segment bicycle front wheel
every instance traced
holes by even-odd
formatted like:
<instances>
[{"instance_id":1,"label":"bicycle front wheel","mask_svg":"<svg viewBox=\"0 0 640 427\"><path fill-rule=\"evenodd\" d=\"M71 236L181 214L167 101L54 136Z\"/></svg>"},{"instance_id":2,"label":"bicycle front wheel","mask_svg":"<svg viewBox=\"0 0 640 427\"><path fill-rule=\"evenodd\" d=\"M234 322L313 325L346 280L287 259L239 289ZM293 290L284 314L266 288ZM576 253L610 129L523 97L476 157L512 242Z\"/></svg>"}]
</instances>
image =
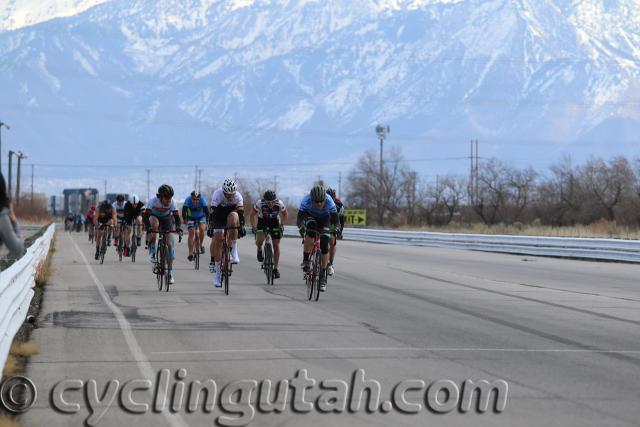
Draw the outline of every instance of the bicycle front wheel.
<instances>
[{"instance_id":1,"label":"bicycle front wheel","mask_svg":"<svg viewBox=\"0 0 640 427\"><path fill-rule=\"evenodd\" d=\"M273 285L273 252L271 244L266 244L264 250L264 269L267 279L267 285Z\"/></svg>"},{"instance_id":2,"label":"bicycle front wheel","mask_svg":"<svg viewBox=\"0 0 640 427\"><path fill-rule=\"evenodd\" d=\"M158 291L162 291L163 287L164 275L164 249L161 245L157 252L156 257L156 272L158 287Z\"/></svg>"},{"instance_id":3,"label":"bicycle front wheel","mask_svg":"<svg viewBox=\"0 0 640 427\"><path fill-rule=\"evenodd\" d=\"M318 250L315 254L314 279L315 277L314 297L315 301L318 301L320 293L320 283L322 260L322 253Z\"/></svg>"}]
</instances>

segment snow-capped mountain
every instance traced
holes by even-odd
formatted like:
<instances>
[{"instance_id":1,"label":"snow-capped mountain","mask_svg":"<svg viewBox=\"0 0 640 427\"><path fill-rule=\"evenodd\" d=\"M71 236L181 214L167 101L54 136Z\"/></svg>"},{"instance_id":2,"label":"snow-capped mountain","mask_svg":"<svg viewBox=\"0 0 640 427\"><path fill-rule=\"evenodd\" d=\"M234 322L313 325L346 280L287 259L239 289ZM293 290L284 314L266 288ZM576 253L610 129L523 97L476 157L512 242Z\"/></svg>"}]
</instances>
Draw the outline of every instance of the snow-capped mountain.
<instances>
[{"instance_id":1,"label":"snow-capped mountain","mask_svg":"<svg viewBox=\"0 0 640 427\"><path fill-rule=\"evenodd\" d=\"M29 151L46 153L36 159L42 163L205 164L238 164L236 170L263 162L269 175L278 164L337 162L337 171L367 148L376 148L375 123L391 123L390 143L400 144L410 158L466 156L465 140L479 138L485 155L553 159L563 150L600 154L615 151L636 155L632 144L640 130L640 6L636 0L293 0L72 0L44 2L42 7L16 0L3 0L0 5L3 21L0 34L0 118L15 125L10 135ZM429 171L441 173L451 169L452 164L429 164ZM316 177L318 168L309 167L303 170Z\"/></svg>"}]
</instances>

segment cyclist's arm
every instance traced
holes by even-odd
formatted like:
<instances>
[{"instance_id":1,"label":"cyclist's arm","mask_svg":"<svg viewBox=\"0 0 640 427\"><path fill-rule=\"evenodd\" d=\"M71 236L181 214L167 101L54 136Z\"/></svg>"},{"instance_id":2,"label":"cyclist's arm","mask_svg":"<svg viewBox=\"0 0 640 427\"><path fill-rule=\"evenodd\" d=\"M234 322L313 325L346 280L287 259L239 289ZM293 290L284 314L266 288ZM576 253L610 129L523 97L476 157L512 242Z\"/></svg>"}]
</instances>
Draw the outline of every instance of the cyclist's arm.
<instances>
[{"instance_id":1,"label":"cyclist's arm","mask_svg":"<svg viewBox=\"0 0 640 427\"><path fill-rule=\"evenodd\" d=\"M203 216L206 218L210 217L209 216L209 209L207 205L205 204L202 209L203 209Z\"/></svg>"},{"instance_id":2,"label":"cyclist's arm","mask_svg":"<svg viewBox=\"0 0 640 427\"><path fill-rule=\"evenodd\" d=\"M285 203L281 203L282 207L282 211L281 212L283 220L283 222L286 222L288 219L288 211L286 207L287 206L283 204Z\"/></svg>"},{"instance_id":3,"label":"cyclist's arm","mask_svg":"<svg viewBox=\"0 0 640 427\"><path fill-rule=\"evenodd\" d=\"M188 208L186 205L183 205L182 210L182 219L185 223L187 222L187 218Z\"/></svg>"},{"instance_id":4,"label":"cyclist's arm","mask_svg":"<svg viewBox=\"0 0 640 427\"><path fill-rule=\"evenodd\" d=\"M257 218L257 212L255 208L255 206L251 211L249 219L250 223L253 227L256 227L257 225L256 216Z\"/></svg>"},{"instance_id":5,"label":"cyclist's arm","mask_svg":"<svg viewBox=\"0 0 640 427\"><path fill-rule=\"evenodd\" d=\"M181 220L180 215L178 210L175 210L172 212L173 214L176 226L176 229L179 229L181 225Z\"/></svg>"},{"instance_id":6,"label":"cyclist's arm","mask_svg":"<svg viewBox=\"0 0 640 427\"><path fill-rule=\"evenodd\" d=\"M151 210L152 209L148 208L143 211L142 216L143 222L146 228L149 230L151 229L150 220Z\"/></svg>"}]
</instances>

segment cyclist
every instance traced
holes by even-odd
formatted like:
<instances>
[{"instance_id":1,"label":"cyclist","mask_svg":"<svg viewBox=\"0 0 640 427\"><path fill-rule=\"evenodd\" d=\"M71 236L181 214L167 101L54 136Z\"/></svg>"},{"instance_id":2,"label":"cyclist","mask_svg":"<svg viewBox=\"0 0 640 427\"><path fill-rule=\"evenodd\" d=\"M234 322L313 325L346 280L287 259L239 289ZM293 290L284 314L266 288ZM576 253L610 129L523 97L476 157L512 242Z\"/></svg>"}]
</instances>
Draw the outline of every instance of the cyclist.
<instances>
[{"instance_id":1,"label":"cyclist","mask_svg":"<svg viewBox=\"0 0 640 427\"><path fill-rule=\"evenodd\" d=\"M113 205L107 200L103 200L100 204L97 210L96 217L96 221L98 226L96 230L96 252L94 257L97 261L99 258L100 244L104 228L108 225L113 226ZM110 246L111 235L107 235L107 246Z\"/></svg>"},{"instance_id":2,"label":"cyclist","mask_svg":"<svg viewBox=\"0 0 640 427\"><path fill-rule=\"evenodd\" d=\"M326 283L325 270L328 266L330 238L332 231L338 222L337 208L333 200L327 193L323 185L315 185L307 195L302 200L298 211L297 224L300 231L300 235L304 238L303 261L303 270L307 273L310 269L310 256L316 235L320 234L320 246L322 254L322 260L320 272L320 291L326 291Z\"/></svg>"},{"instance_id":3,"label":"cyclist","mask_svg":"<svg viewBox=\"0 0 640 427\"><path fill-rule=\"evenodd\" d=\"M89 232L89 240L91 240L91 234L95 231L90 228L94 227L93 223L94 224L95 223L94 219L93 219L96 214L96 204L92 202L91 206L85 215L87 218L86 222L85 220L86 227Z\"/></svg>"},{"instance_id":4,"label":"cyclist","mask_svg":"<svg viewBox=\"0 0 640 427\"><path fill-rule=\"evenodd\" d=\"M211 257L211 261L209 266L210 272L215 273L213 282L216 287L221 287L221 274L220 267L223 231L225 226L236 227L241 227L238 229L230 229L229 234L231 242L231 261L234 265L239 263L239 257L237 247L237 238L242 237L246 234L244 227L244 208L242 195L237 191L237 187L235 181L231 179L226 179L221 187L212 194L209 217L209 226L207 231L207 235L213 238L210 247Z\"/></svg>"},{"instance_id":5,"label":"cyclist","mask_svg":"<svg viewBox=\"0 0 640 427\"><path fill-rule=\"evenodd\" d=\"M174 192L173 188L167 184L163 184L158 189L156 196L151 198L148 202L143 214L143 219L148 231L147 236L151 262L156 263L155 250L156 235L159 229L164 232L170 232L172 229L172 224L171 217L175 222L175 232L182 233L179 213L177 205L173 198ZM172 267L174 255L172 238L167 239L169 251L168 261L169 277L169 283L174 284L175 280Z\"/></svg>"},{"instance_id":6,"label":"cyclist","mask_svg":"<svg viewBox=\"0 0 640 427\"><path fill-rule=\"evenodd\" d=\"M265 229L271 229L270 234L273 240L274 256L274 267L273 274L274 278L280 278L280 274L278 269L280 253L279 244L282 235L280 221L280 214L285 222L288 218L288 212L284 203L276 197L276 193L271 190L267 190L264 194L262 199L257 202L252 209L250 216L250 222L256 229L257 258L259 262L263 262L264 258L262 246L266 236Z\"/></svg>"},{"instance_id":7,"label":"cyclist","mask_svg":"<svg viewBox=\"0 0 640 427\"><path fill-rule=\"evenodd\" d=\"M196 190L193 190L185 200L182 209L182 218L183 222L187 223L188 233L188 249L189 253L188 258L189 262L193 260L193 254L194 250L193 246L195 233L194 228L195 226L194 221L200 221L198 228L200 247L195 249L200 251L201 255L205 253L204 240L206 224L206 220L209 212L206 199Z\"/></svg>"},{"instance_id":8,"label":"cyclist","mask_svg":"<svg viewBox=\"0 0 640 427\"><path fill-rule=\"evenodd\" d=\"M344 206L342 202L336 195L335 189L327 188L327 193L333 200L336 206L338 214L339 222L336 227L335 233L332 234L328 268L328 273L330 276L334 276L334 261L337 249L336 245L338 238L342 239L342 232L344 227L345 217L345 213Z\"/></svg>"},{"instance_id":9,"label":"cyclist","mask_svg":"<svg viewBox=\"0 0 640 427\"><path fill-rule=\"evenodd\" d=\"M112 204L113 208L113 219L115 231L114 236L115 236L114 240L114 244L117 248L119 242L118 241L118 237L120 234L120 222L125 220L124 219L125 196L119 193L116 197L116 201Z\"/></svg>"},{"instance_id":10,"label":"cyclist","mask_svg":"<svg viewBox=\"0 0 640 427\"><path fill-rule=\"evenodd\" d=\"M140 200L138 196L134 194L131 198L131 200L126 202L124 208L124 221L126 222L125 235L124 250L123 255L127 257L130 256L130 241L132 229L132 226L136 226L136 242L137 246L141 246L142 221L142 217L141 217L144 205Z\"/></svg>"}]
</instances>

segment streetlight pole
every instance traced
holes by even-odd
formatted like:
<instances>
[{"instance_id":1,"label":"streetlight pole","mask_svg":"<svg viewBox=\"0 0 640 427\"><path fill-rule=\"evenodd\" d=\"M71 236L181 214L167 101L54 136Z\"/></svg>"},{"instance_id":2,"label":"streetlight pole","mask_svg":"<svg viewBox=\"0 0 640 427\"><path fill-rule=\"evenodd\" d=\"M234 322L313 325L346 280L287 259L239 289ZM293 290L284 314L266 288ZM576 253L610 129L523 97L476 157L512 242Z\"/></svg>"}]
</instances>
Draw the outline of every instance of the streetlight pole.
<instances>
[{"instance_id":1,"label":"streetlight pole","mask_svg":"<svg viewBox=\"0 0 640 427\"><path fill-rule=\"evenodd\" d=\"M1 131L3 126L7 128L8 131L10 128L11 127L7 124L1 121L0 122L0 175L2 172L2 150L1 135Z\"/></svg>"},{"instance_id":2,"label":"streetlight pole","mask_svg":"<svg viewBox=\"0 0 640 427\"><path fill-rule=\"evenodd\" d=\"M11 197L12 191L12 156L16 153L12 150L9 150L8 153L9 157L8 158L8 193L9 197Z\"/></svg>"},{"instance_id":3,"label":"streetlight pole","mask_svg":"<svg viewBox=\"0 0 640 427\"><path fill-rule=\"evenodd\" d=\"M389 132L390 134L390 127L388 126L377 125L375 129L380 141L380 179L382 179L383 175L383 144L386 137Z\"/></svg>"},{"instance_id":4,"label":"streetlight pole","mask_svg":"<svg viewBox=\"0 0 640 427\"><path fill-rule=\"evenodd\" d=\"M28 157L25 154L21 152L17 152L16 155L18 159L17 167L16 188L16 206L19 206L20 202L20 191L21 169L21 160Z\"/></svg>"}]
</instances>

